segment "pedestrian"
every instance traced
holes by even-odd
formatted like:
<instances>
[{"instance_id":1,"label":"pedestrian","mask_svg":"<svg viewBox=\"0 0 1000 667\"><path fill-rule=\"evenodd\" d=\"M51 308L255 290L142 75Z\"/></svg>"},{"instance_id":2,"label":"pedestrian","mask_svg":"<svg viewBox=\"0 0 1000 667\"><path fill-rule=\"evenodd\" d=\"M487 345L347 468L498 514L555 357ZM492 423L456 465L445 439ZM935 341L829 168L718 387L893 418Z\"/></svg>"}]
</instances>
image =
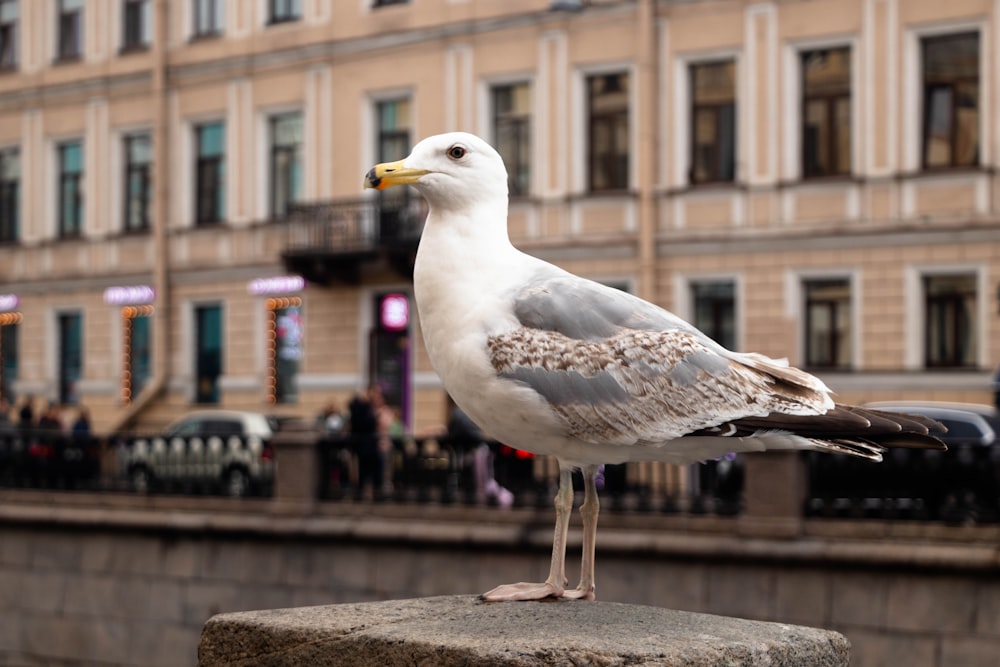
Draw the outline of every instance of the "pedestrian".
<instances>
[{"instance_id":1,"label":"pedestrian","mask_svg":"<svg viewBox=\"0 0 1000 667\"><path fill-rule=\"evenodd\" d=\"M349 426L352 445L358 461L358 498L373 497L381 493L383 479L382 458L379 451L377 418L373 401L381 397L381 390L377 385L373 385L365 392L354 396L349 404Z\"/></svg>"},{"instance_id":2,"label":"pedestrian","mask_svg":"<svg viewBox=\"0 0 1000 667\"><path fill-rule=\"evenodd\" d=\"M24 397L18 413L18 426L23 431L28 431L34 428L34 411L33 404L34 400L33 395L29 394Z\"/></svg>"},{"instance_id":3,"label":"pedestrian","mask_svg":"<svg viewBox=\"0 0 1000 667\"><path fill-rule=\"evenodd\" d=\"M75 439L84 439L89 437L91 433L91 426L89 412L84 406L79 406L77 417L71 427L71 433Z\"/></svg>"}]
</instances>

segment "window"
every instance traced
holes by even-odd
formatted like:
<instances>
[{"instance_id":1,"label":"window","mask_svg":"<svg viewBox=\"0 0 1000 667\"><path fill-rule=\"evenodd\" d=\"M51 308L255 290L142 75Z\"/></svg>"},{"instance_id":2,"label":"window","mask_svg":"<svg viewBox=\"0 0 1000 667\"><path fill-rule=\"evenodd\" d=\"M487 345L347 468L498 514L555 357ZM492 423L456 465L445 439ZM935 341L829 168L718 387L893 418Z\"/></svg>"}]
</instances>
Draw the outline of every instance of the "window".
<instances>
[{"instance_id":1,"label":"window","mask_svg":"<svg viewBox=\"0 0 1000 667\"><path fill-rule=\"evenodd\" d=\"M850 336L851 320L850 285L848 280L842 279L805 280L803 286L805 321L805 362L807 366L817 368L845 368L851 365L851 346Z\"/></svg>"},{"instance_id":2,"label":"window","mask_svg":"<svg viewBox=\"0 0 1000 667\"><path fill-rule=\"evenodd\" d=\"M376 147L378 161L382 162L399 159L408 154L411 147L412 105L410 98L380 101L376 103L377 128ZM412 226L414 221L408 213L411 196L409 188L394 188L379 193L380 210L379 223L379 236L384 241L408 237L416 233Z\"/></svg>"},{"instance_id":3,"label":"window","mask_svg":"<svg viewBox=\"0 0 1000 667\"><path fill-rule=\"evenodd\" d=\"M509 191L511 196L526 196L530 190L531 134L530 130L531 90L529 83L515 83L495 86L490 90L493 116L492 131L496 148L504 160L509 175Z\"/></svg>"},{"instance_id":4,"label":"window","mask_svg":"<svg viewBox=\"0 0 1000 667\"><path fill-rule=\"evenodd\" d=\"M409 294L395 292L376 294L372 304L374 311L377 315L370 339L370 381L381 388L386 402L389 406L400 409L401 415L408 415L411 397L411 372L408 357L411 348L410 329L412 321L409 314L413 312L412 300Z\"/></svg>"},{"instance_id":5,"label":"window","mask_svg":"<svg viewBox=\"0 0 1000 667\"><path fill-rule=\"evenodd\" d=\"M83 362L83 346L82 315L78 313L64 313L58 315L58 334L59 348L58 352L59 390L59 402L64 405L77 405L79 401L79 382L82 376Z\"/></svg>"},{"instance_id":6,"label":"window","mask_svg":"<svg viewBox=\"0 0 1000 667\"><path fill-rule=\"evenodd\" d=\"M11 69L16 68L18 61L18 32L19 6L17 0L0 0L0 69Z\"/></svg>"},{"instance_id":7,"label":"window","mask_svg":"<svg viewBox=\"0 0 1000 667\"><path fill-rule=\"evenodd\" d=\"M195 326L196 356L195 360L196 390L195 399L196 403L215 404L220 402L219 380L222 374L222 346L223 342L222 327L222 308L218 305L204 305L195 308Z\"/></svg>"},{"instance_id":8,"label":"window","mask_svg":"<svg viewBox=\"0 0 1000 667\"><path fill-rule=\"evenodd\" d=\"M924 168L975 166L979 160L979 34L971 33L923 38L922 43L923 85L923 148L922 163Z\"/></svg>"},{"instance_id":9,"label":"window","mask_svg":"<svg viewBox=\"0 0 1000 667\"><path fill-rule=\"evenodd\" d=\"M0 374L0 400L5 401L9 404L13 404L15 397L13 387L18 379L19 345L19 334L21 318L21 314L16 312L0 313Z\"/></svg>"},{"instance_id":10,"label":"window","mask_svg":"<svg viewBox=\"0 0 1000 667\"><path fill-rule=\"evenodd\" d=\"M128 404L141 393L151 376L151 328L150 324L153 307L149 305L123 307L121 312L124 358L121 396L123 403Z\"/></svg>"},{"instance_id":11,"label":"window","mask_svg":"<svg viewBox=\"0 0 1000 667\"><path fill-rule=\"evenodd\" d=\"M270 347L269 352L269 400L274 403L294 403L297 399L297 377L303 352L303 340L304 328L301 298L295 296L267 299L267 309Z\"/></svg>"},{"instance_id":12,"label":"window","mask_svg":"<svg viewBox=\"0 0 1000 667\"><path fill-rule=\"evenodd\" d=\"M193 0L193 36L198 37L213 36L222 33L223 19L222 13L224 0Z\"/></svg>"},{"instance_id":13,"label":"window","mask_svg":"<svg viewBox=\"0 0 1000 667\"><path fill-rule=\"evenodd\" d=\"M411 147L411 138L412 116L411 101L407 98L376 102L376 111L378 126L377 149L377 156L380 161L396 160L408 153Z\"/></svg>"},{"instance_id":14,"label":"window","mask_svg":"<svg viewBox=\"0 0 1000 667\"><path fill-rule=\"evenodd\" d=\"M700 281L691 283L690 288L693 307L693 324L699 329L721 345L731 350L736 349L735 284L729 280L718 281Z\"/></svg>"},{"instance_id":15,"label":"window","mask_svg":"<svg viewBox=\"0 0 1000 667\"><path fill-rule=\"evenodd\" d=\"M123 34L122 51L144 49L149 46L151 35L150 17L151 13L151 2L147 0L124 0L123 13Z\"/></svg>"},{"instance_id":16,"label":"window","mask_svg":"<svg viewBox=\"0 0 1000 667\"><path fill-rule=\"evenodd\" d=\"M82 54L82 36L83 24L82 17L84 0L58 0L57 49L57 60L70 60L79 58Z\"/></svg>"},{"instance_id":17,"label":"window","mask_svg":"<svg viewBox=\"0 0 1000 667\"><path fill-rule=\"evenodd\" d=\"M629 184L629 104L629 80L626 72L591 76L587 77L588 145L588 189L592 192L627 189Z\"/></svg>"},{"instance_id":18,"label":"window","mask_svg":"<svg viewBox=\"0 0 1000 667\"><path fill-rule=\"evenodd\" d=\"M149 228L149 207L151 195L150 167L151 163L151 136L147 133L125 135L124 140L125 169L124 180L125 185L123 226L125 231L141 231Z\"/></svg>"},{"instance_id":19,"label":"window","mask_svg":"<svg viewBox=\"0 0 1000 667\"><path fill-rule=\"evenodd\" d=\"M270 23L276 23L294 21L301 19L301 4L300 0L269 0L270 16Z\"/></svg>"},{"instance_id":20,"label":"window","mask_svg":"<svg viewBox=\"0 0 1000 667\"><path fill-rule=\"evenodd\" d=\"M802 81L802 175L807 178L850 174L851 168L851 52L848 47L807 51L801 53Z\"/></svg>"},{"instance_id":21,"label":"window","mask_svg":"<svg viewBox=\"0 0 1000 667\"><path fill-rule=\"evenodd\" d=\"M692 65L690 69L692 110L691 115L691 161L690 182L694 184L735 181L735 61L725 61Z\"/></svg>"},{"instance_id":22,"label":"window","mask_svg":"<svg viewBox=\"0 0 1000 667\"><path fill-rule=\"evenodd\" d=\"M936 275L923 277L923 284L926 322L925 331L925 365L929 368L956 367L974 367L976 363L976 279L974 275Z\"/></svg>"},{"instance_id":23,"label":"window","mask_svg":"<svg viewBox=\"0 0 1000 667\"><path fill-rule=\"evenodd\" d=\"M225 217L225 162L224 157L225 131L223 122L213 122L195 126L197 160L195 166L196 192L196 207L195 218L197 224L220 223Z\"/></svg>"},{"instance_id":24,"label":"window","mask_svg":"<svg viewBox=\"0 0 1000 667\"><path fill-rule=\"evenodd\" d=\"M83 192L82 187L83 165L83 154L82 143L78 141L73 141L59 144L57 148L58 155L59 175L58 191L59 195L58 224L58 236L64 238L81 236L83 222Z\"/></svg>"},{"instance_id":25,"label":"window","mask_svg":"<svg viewBox=\"0 0 1000 667\"><path fill-rule=\"evenodd\" d=\"M10 243L19 241L20 187L20 161L19 150L14 148L0 150L0 243Z\"/></svg>"},{"instance_id":26,"label":"window","mask_svg":"<svg viewBox=\"0 0 1000 667\"><path fill-rule=\"evenodd\" d=\"M271 149L270 164L270 213L272 217L280 217L287 214L289 205L300 200L302 191L302 142L303 126L302 113L294 112L271 117L269 122Z\"/></svg>"}]
</instances>

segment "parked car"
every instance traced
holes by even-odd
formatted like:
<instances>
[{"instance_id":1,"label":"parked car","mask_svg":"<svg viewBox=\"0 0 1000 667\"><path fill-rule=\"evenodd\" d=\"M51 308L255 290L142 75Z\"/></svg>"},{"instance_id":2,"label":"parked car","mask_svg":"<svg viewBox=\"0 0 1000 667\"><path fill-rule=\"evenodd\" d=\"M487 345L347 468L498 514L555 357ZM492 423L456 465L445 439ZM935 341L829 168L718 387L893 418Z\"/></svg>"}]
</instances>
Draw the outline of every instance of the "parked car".
<instances>
[{"instance_id":1,"label":"parked car","mask_svg":"<svg viewBox=\"0 0 1000 667\"><path fill-rule=\"evenodd\" d=\"M274 458L270 440L288 418L255 412L213 409L193 411L169 424L160 435L122 440L119 452L119 468L136 492L145 493L158 489L179 487L185 490L221 491L225 495L238 497L269 492L273 485L274 471Z\"/></svg>"},{"instance_id":2,"label":"parked car","mask_svg":"<svg viewBox=\"0 0 1000 667\"><path fill-rule=\"evenodd\" d=\"M995 407L983 404L929 401L886 401L868 403L866 407L892 412L918 414L934 419L942 423L949 431L938 436L949 446L992 446L1000 439L1000 414Z\"/></svg>"},{"instance_id":3,"label":"parked car","mask_svg":"<svg viewBox=\"0 0 1000 667\"><path fill-rule=\"evenodd\" d=\"M927 401L885 401L868 403L865 407L891 412L921 415L940 421L949 431L937 435L948 445L948 451L901 449L893 449L885 452L883 464L876 466L864 465L842 457L817 458L810 467L811 500L828 509L831 505L849 499L850 512L864 511L875 516L905 516L954 522L988 522L1000 519L1000 413L991 405Z\"/></svg>"}]
</instances>

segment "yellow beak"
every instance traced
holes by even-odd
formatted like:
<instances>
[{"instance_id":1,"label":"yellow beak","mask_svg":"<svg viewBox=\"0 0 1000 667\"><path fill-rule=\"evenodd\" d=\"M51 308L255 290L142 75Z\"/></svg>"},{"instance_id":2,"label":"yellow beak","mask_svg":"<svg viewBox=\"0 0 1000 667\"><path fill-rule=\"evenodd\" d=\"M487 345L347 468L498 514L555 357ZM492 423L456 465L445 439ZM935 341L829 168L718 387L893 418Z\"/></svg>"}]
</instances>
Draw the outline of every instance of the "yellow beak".
<instances>
[{"instance_id":1,"label":"yellow beak","mask_svg":"<svg viewBox=\"0 0 1000 667\"><path fill-rule=\"evenodd\" d=\"M364 183L364 188L372 188L382 190L392 186L416 183L422 175L429 173L425 170L403 167L404 159L394 162L377 164L369 170L365 176Z\"/></svg>"}]
</instances>

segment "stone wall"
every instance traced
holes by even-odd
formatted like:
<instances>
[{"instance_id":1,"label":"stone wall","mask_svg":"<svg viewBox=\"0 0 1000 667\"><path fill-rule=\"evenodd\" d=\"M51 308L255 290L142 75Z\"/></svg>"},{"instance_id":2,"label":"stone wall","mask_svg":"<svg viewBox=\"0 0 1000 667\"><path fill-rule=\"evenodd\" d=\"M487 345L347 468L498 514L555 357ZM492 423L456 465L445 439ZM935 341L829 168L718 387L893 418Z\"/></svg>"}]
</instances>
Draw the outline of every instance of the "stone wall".
<instances>
[{"instance_id":1,"label":"stone wall","mask_svg":"<svg viewBox=\"0 0 1000 667\"><path fill-rule=\"evenodd\" d=\"M320 503L306 515L275 513L271 502L0 491L0 666L192 665L202 624L218 612L480 592L497 584L546 576L552 511ZM605 512L598 535L597 585L599 599L823 627L843 632L853 644L853 666L902 665L909 667L996 666L1000 648L1000 527L950 527L925 524L806 521L797 537L749 535L743 519L617 514ZM580 532L571 529L571 579L576 573Z\"/></svg>"}]
</instances>

